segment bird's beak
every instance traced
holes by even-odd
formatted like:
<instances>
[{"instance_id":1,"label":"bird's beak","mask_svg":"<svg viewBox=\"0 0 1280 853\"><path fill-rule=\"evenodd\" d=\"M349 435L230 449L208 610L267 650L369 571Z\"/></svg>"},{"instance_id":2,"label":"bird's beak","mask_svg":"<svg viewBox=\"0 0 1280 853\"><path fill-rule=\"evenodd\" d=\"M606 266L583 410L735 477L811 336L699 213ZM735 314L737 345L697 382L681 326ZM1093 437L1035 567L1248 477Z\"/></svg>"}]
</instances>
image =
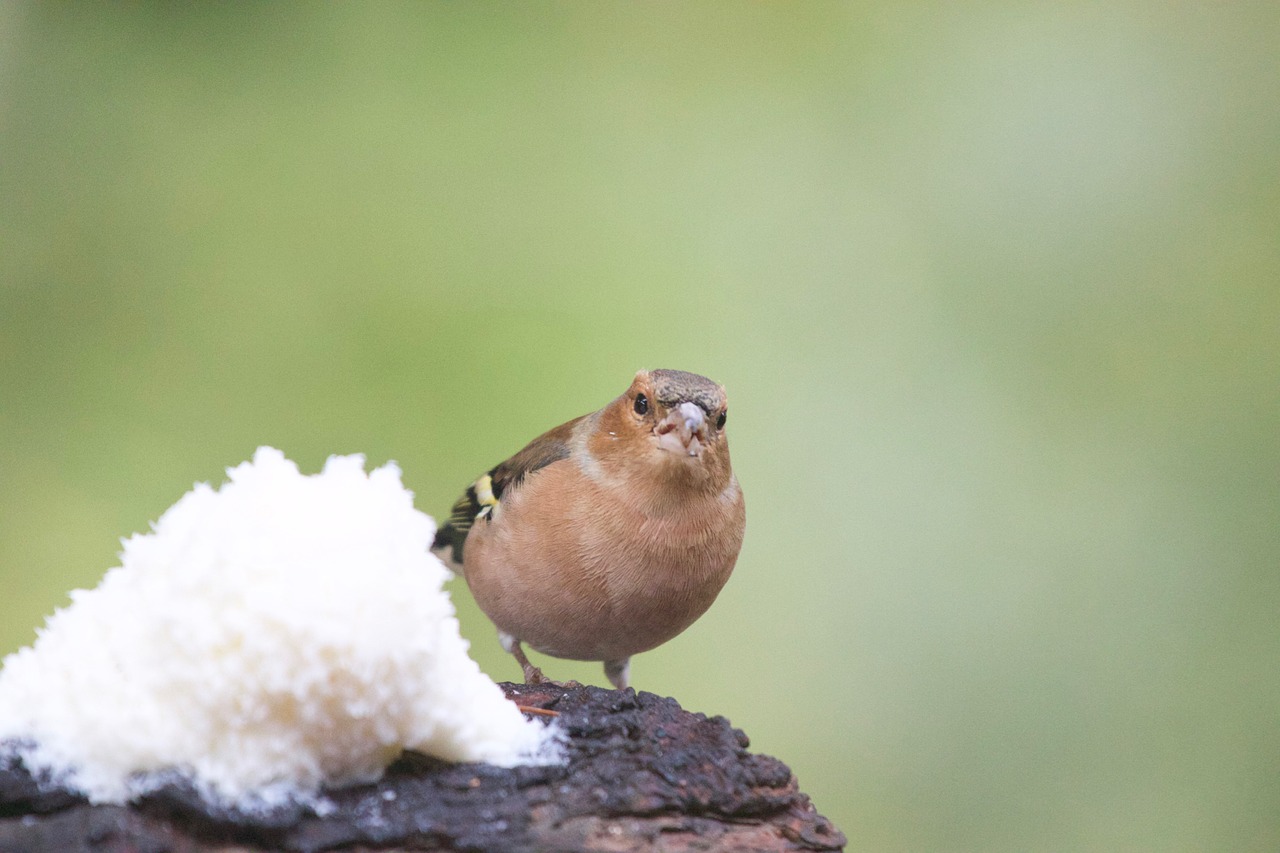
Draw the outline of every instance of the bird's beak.
<instances>
[{"instance_id":1,"label":"bird's beak","mask_svg":"<svg viewBox=\"0 0 1280 853\"><path fill-rule=\"evenodd\" d=\"M684 456L698 457L705 447L708 428L703 410L692 402L684 402L670 410L664 419L656 426L655 433L658 438L658 445L661 449Z\"/></svg>"}]
</instances>

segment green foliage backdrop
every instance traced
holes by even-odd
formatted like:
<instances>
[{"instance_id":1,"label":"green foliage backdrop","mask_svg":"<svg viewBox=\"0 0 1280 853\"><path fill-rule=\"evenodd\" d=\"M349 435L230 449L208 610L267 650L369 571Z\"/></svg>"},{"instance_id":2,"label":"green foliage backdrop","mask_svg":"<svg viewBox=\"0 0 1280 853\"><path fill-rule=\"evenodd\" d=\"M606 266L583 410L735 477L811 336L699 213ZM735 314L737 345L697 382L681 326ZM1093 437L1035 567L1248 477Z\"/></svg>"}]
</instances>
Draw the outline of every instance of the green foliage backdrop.
<instances>
[{"instance_id":1,"label":"green foliage backdrop","mask_svg":"<svg viewBox=\"0 0 1280 853\"><path fill-rule=\"evenodd\" d=\"M1272 4L525 3L76 5L14 2L0 6L0 652L29 643L44 616L115 563L119 537L141 530L190 487L272 443L313 472L331 452L398 460L423 510L439 515L468 480L542 430L615 397L639 367L677 367L710 374L730 389L732 453L749 501L748 537L735 577L711 613L678 640L635 661L635 683L746 728L758 749L782 756L858 850L1268 850L1280 848L1280 441L1280 8ZM454 590L477 660L496 678L517 675L462 589ZM553 675L600 681L597 666L550 663Z\"/></svg>"}]
</instances>

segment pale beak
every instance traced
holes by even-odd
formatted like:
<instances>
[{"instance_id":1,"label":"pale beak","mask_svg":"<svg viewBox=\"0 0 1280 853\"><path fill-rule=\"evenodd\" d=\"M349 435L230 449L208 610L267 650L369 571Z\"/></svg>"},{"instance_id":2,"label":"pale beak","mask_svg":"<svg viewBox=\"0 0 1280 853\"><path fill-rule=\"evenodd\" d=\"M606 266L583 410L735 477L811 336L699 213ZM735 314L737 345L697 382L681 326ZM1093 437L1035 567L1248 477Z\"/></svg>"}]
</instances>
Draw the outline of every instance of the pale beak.
<instances>
[{"instance_id":1,"label":"pale beak","mask_svg":"<svg viewBox=\"0 0 1280 853\"><path fill-rule=\"evenodd\" d=\"M692 402L684 402L671 410L655 429L655 433L658 437L658 446L665 450L686 456L697 457L705 447L708 430L704 411Z\"/></svg>"}]
</instances>

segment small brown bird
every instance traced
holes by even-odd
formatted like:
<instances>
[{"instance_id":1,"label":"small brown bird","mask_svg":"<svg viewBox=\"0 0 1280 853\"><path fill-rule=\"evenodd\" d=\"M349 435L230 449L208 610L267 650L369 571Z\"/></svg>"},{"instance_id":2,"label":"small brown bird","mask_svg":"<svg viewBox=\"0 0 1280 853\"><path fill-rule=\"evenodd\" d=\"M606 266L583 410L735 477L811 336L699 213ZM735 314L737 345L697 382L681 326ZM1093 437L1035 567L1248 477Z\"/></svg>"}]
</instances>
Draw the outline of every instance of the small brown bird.
<instances>
[{"instance_id":1,"label":"small brown bird","mask_svg":"<svg viewBox=\"0 0 1280 853\"><path fill-rule=\"evenodd\" d=\"M543 681L542 672L528 661L520 643L557 658L601 661L613 686L627 687L630 658L674 638L708 609L732 572L744 535L746 505L731 466L725 428L728 405L723 387L701 375L675 370L639 371L626 392L599 411L576 418L536 438L521 451L481 476L454 505L449 521L438 530L432 550L465 579L480 607L496 625L502 645L522 665L526 682Z\"/></svg>"}]
</instances>

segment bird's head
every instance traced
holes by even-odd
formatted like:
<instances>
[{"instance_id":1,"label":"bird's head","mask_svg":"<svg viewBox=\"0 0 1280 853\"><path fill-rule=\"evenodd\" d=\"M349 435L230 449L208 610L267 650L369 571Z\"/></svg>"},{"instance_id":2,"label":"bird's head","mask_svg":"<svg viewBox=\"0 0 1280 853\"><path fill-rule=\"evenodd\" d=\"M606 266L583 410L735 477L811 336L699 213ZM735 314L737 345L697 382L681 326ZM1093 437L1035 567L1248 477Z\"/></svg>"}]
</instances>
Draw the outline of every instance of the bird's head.
<instances>
[{"instance_id":1,"label":"bird's head","mask_svg":"<svg viewBox=\"0 0 1280 853\"><path fill-rule=\"evenodd\" d=\"M704 376L679 370L639 371L628 390L602 411L599 429L592 444L593 454L607 464L623 465L633 473L646 473L675 482L721 489L728 484L731 472L725 426L727 418L727 398L723 387Z\"/></svg>"}]
</instances>

